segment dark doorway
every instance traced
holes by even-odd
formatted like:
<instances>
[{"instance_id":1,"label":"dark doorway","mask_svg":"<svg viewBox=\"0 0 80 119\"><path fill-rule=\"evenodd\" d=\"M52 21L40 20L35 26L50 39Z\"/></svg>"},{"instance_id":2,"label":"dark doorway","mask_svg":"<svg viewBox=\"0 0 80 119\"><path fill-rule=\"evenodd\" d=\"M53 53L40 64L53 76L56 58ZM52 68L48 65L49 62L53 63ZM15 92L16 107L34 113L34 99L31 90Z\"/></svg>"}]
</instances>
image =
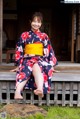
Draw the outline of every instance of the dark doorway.
<instances>
[{"instance_id":1,"label":"dark doorway","mask_svg":"<svg viewBox=\"0 0 80 119\"><path fill-rule=\"evenodd\" d=\"M71 17L72 9L72 5L61 4L60 0L50 0L46 1L46 2L42 0L40 1L34 0L36 1L30 0L15 0L16 4L16 9L14 10L4 10L4 14L16 14L17 16L15 24L16 28L13 31L15 35L14 34L13 39L17 40L22 32L29 30L30 30L30 26L29 21L31 16L33 12L38 11L42 12L44 17L44 21L43 26L44 24L44 30L49 36L51 40L54 51L56 56L59 61L70 61L71 53L71 35ZM8 26L6 20L4 19L5 26L4 27ZM12 19L10 20L10 19L8 20L13 21ZM4 1L5 3L5 0Z\"/></svg>"}]
</instances>

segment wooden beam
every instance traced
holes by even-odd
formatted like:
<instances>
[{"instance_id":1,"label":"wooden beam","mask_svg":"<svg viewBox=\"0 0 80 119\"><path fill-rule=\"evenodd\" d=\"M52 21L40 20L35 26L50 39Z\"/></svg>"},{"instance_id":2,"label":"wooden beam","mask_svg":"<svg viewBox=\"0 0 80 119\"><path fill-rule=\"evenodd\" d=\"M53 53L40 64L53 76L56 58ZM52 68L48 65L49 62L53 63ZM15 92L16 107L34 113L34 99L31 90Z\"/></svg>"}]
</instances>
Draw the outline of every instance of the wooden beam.
<instances>
[{"instance_id":1,"label":"wooden beam","mask_svg":"<svg viewBox=\"0 0 80 119\"><path fill-rule=\"evenodd\" d=\"M72 34L71 47L71 62L74 62L74 10L72 13Z\"/></svg>"},{"instance_id":2,"label":"wooden beam","mask_svg":"<svg viewBox=\"0 0 80 119\"><path fill-rule=\"evenodd\" d=\"M0 0L0 64L2 61L2 38L3 26L3 0Z\"/></svg>"}]
</instances>

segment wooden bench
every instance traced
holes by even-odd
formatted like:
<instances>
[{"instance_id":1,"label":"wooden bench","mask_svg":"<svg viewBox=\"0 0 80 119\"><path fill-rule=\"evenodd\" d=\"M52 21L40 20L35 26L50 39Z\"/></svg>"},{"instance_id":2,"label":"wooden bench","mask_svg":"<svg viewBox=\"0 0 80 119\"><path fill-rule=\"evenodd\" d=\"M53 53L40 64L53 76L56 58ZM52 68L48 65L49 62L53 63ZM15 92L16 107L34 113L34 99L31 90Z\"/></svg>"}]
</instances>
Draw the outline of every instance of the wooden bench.
<instances>
[{"instance_id":1,"label":"wooden bench","mask_svg":"<svg viewBox=\"0 0 80 119\"><path fill-rule=\"evenodd\" d=\"M51 89L51 90L50 94L47 94L43 96L45 97L41 99L41 98L35 95L34 95L33 91L27 90L26 89L23 91L23 95L24 99L22 101L18 101L18 103L34 104L39 105L60 105L65 106L67 105L72 106L76 105L76 106L80 107L80 74L79 72L73 73L72 71L72 73L68 71L68 73L66 72L54 73L52 80ZM15 102L14 97L15 85L16 73L14 72L0 72L0 102L1 104L6 103L13 103Z\"/></svg>"},{"instance_id":2,"label":"wooden bench","mask_svg":"<svg viewBox=\"0 0 80 119\"><path fill-rule=\"evenodd\" d=\"M8 49L6 53L6 63L9 63L10 56L11 54L14 55L15 51L15 49Z\"/></svg>"}]
</instances>

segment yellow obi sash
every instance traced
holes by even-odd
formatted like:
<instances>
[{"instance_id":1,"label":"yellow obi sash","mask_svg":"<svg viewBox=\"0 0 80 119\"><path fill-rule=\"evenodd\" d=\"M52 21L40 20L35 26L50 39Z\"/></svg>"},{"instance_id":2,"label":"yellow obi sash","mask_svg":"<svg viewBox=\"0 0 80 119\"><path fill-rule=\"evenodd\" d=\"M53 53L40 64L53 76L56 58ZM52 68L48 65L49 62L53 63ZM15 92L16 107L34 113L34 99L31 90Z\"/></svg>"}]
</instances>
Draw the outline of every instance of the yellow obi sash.
<instances>
[{"instance_id":1,"label":"yellow obi sash","mask_svg":"<svg viewBox=\"0 0 80 119\"><path fill-rule=\"evenodd\" d=\"M31 44L26 44L25 49L24 50L25 54L30 54L39 55L43 56L43 44L41 43L35 43Z\"/></svg>"}]
</instances>

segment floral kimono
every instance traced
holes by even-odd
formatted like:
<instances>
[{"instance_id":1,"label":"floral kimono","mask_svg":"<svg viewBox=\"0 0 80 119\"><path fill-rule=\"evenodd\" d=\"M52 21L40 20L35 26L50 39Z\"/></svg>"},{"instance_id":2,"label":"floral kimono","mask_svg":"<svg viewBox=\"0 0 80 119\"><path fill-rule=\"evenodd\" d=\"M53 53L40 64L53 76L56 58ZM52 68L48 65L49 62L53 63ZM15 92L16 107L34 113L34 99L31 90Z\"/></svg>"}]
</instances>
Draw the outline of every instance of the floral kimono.
<instances>
[{"instance_id":1,"label":"floral kimono","mask_svg":"<svg viewBox=\"0 0 80 119\"><path fill-rule=\"evenodd\" d=\"M32 74L32 69L34 64L37 63L39 64L37 65L39 65L44 78L43 90L44 94L48 93L50 92L51 84L51 79L53 75L53 67L57 64L57 60L54 53L53 48L52 48L50 40L47 34L46 33L38 32L39 31L34 32L31 30L27 32L23 32L21 35L19 40L16 45L15 60L15 61L19 67L19 70L17 71L16 80L16 87L19 81L20 82L21 82L25 80L29 80L28 81L25 86L26 89L31 89L33 90L37 88L35 83L34 78ZM42 43L43 45L43 56L36 55L30 56L27 54L25 56L24 49L26 44L34 44L32 43L37 43L35 44Z\"/></svg>"}]
</instances>

